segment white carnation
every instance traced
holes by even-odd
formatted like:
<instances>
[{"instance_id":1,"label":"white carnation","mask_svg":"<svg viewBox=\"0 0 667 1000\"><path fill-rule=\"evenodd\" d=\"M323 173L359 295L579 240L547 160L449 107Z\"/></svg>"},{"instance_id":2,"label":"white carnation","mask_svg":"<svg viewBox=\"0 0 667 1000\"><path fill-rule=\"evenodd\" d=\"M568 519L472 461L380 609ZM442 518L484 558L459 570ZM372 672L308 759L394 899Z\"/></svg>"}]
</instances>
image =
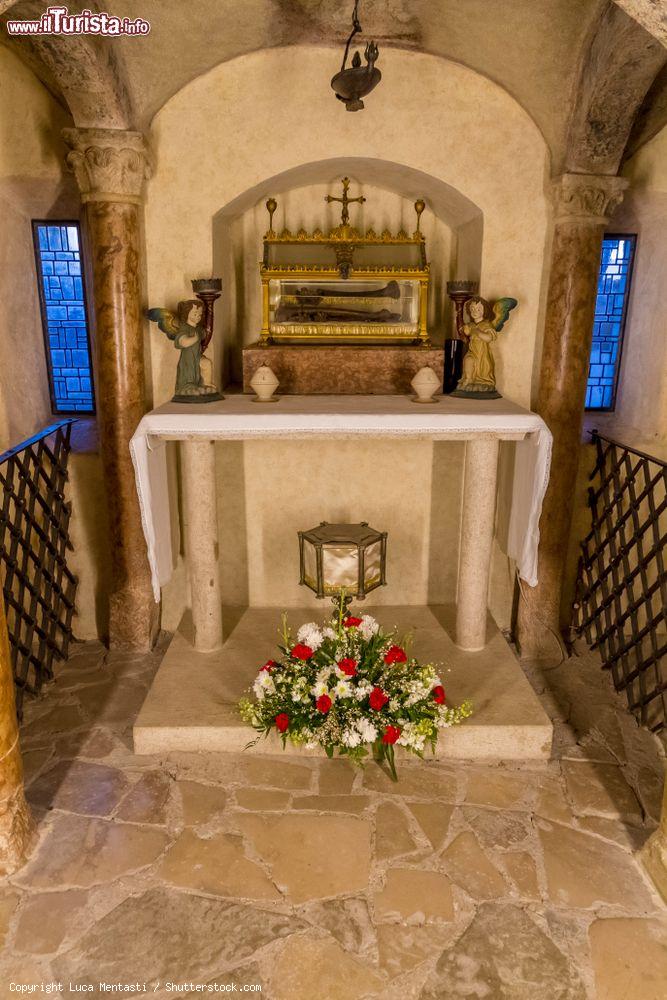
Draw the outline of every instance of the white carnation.
<instances>
[{"instance_id":1,"label":"white carnation","mask_svg":"<svg viewBox=\"0 0 667 1000\"><path fill-rule=\"evenodd\" d=\"M370 640L379 630L379 624L371 615L363 615L362 617L361 624L357 627L364 640Z\"/></svg>"},{"instance_id":2,"label":"white carnation","mask_svg":"<svg viewBox=\"0 0 667 1000\"><path fill-rule=\"evenodd\" d=\"M314 652L320 647L323 641L323 635L320 629L316 623L312 622L304 624L300 627L297 633L297 641L309 646Z\"/></svg>"},{"instance_id":3,"label":"white carnation","mask_svg":"<svg viewBox=\"0 0 667 1000\"><path fill-rule=\"evenodd\" d=\"M348 729L343 731L341 739L344 745L351 748L358 746L361 742L361 736L355 729Z\"/></svg>"},{"instance_id":4,"label":"white carnation","mask_svg":"<svg viewBox=\"0 0 667 1000\"><path fill-rule=\"evenodd\" d=\"M370 694L372 690L372 686L366 681L360 683L357 687L355 692L355 696L356 700L360 702L364 700Z\"/></svg>"},{"instance_id":5,"label":"white carnation","mask_svg":"<svg viewBox=\"0 0 667 1000\"><path fill-rule=\"evenodd\" d=\"M337 638L337 634L333 628L327 626L327 627L323 628L321 632L323 639L329 639L334 640Z\"/></svg>"},{"instance_id":6,"label":"white carnation","mask_svg":"<svg viewBox=\"0 0 667 1000\"><path fill-rule=\"evenodd\" d=\"M370 721L364 718L362 718L357 721L356 726L357 731L358 731L362 741L367 743L374 742L377 737L377 729Z\"/></svg>"}]
</instances>

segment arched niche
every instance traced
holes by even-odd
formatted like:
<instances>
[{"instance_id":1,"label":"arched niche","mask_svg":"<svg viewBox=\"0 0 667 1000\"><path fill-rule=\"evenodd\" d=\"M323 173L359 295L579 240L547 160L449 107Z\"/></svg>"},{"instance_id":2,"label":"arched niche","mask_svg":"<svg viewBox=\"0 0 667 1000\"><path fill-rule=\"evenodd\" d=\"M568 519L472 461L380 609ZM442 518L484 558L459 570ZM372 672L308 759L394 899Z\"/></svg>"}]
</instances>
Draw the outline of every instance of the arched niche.
<instances>
[{"instance_id":1,"label":"arched niche","mask_svg":"<svg viewBox=\"0 0 667 1000\"><path fill-rule=\"evenodd\" d=\"M479 207L459 191L436 177L396 162L367 157L338 157L307 163L268 178L243 192L215 214L212 224L213 272L225 275L225 291L217 312L219 341L225 345L224 362L219 355L217 368L223 380L241 381L241 349L257 340L261 322L259 267L262 249L262 237L269 225L265 202L270 195L279 200L273 228L328 230L340 222L340 204L326 204L325 195L340 196L340 180L344 175L352 178L351 195L364 195L366 203L351 205L351 222L363 231L367 228L414 231L416 220L413 202L423 197L427 206L421 220L431 267L429 306L429 330L435 343L442 341L452 326L445 282L458 277L480 280L483 232L483 215Z\"/></svg>"},{"instance_id":2,"label":"arched niche","mask_svg":"<svg viewBox=\"0 0 667 1000\"><path fill-rule=\"evenodd\" d=\"M330 52L318 46L263 50L221 64L189 83L166 103L152 121L151 138L157 167L147 189L146 222L148 305L170 305L190 293L190 278L208 275L221 267L225 229L234 217L258 217L242 270L220 270L225 289L236 289L239 281L257 284L262 234L266 226L265 199L272 193L288 207L290 226L298 225L299 193L311 185L317 203L326 186L334 193L342 172L367 189L369 218L380 197L400 196L411 221L414 197L424 196L434 217L457 235L459 276L480 278L483 295L513 295L520 301L507 336L497 344L497 368L502 391L518 402L529 405L543 283L544 247L549 234L550 207L545 192L549 156L543 136L523 108L503 88L465 66L430 55L394 49L386 53L382 81L362 113L348 114L321 80ZM175 362L173 348L163 335L149 332L154 404L164 402L173 392ZM469 266L462 266L462 247L466 244L479 248ZM224 293L218 305L220 323L231 314ZM220 327L213 342L219 368L222 342ZM432 262L443 272L453 266L451 255L444 266L430 251ZM317 225L314 202L303 222ZM427 106L422 98L426 89L431 97ZM462 232L467 217L472 231ZM232 344L242 334L234 328Z\"/></svg>"}]
</instances>

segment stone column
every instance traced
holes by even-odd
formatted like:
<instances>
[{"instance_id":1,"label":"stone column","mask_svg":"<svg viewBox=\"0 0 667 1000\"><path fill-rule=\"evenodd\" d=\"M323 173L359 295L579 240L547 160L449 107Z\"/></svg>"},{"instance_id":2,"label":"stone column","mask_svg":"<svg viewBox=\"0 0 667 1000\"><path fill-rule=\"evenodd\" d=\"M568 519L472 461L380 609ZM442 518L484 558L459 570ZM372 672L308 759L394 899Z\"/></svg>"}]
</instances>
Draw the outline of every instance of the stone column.
<instances>
[{"instance_id":1,"label":"stone column","mask_svg":"<svg viewBox=\"0 0 667 1000\"><path fill-rule=\"evenodd\" d=\"M27 859L34 835L33 821L24 795L22 760L19 747L14 685L2 591L0 589L0 876L10 875L23 865Z\"/></svg>"},{"instance_id":2,"label":"stone column","mask_svg":"<svg viewBox=\"0 0 667 1000\"><path fill-rule=\"evenodd\" d=\"M660 827L647 842L641 851L640 856L645 868L663 899L667 902L667 779L664 788Z\"/></svg>"},{"instance_id":3,"label":"stone column","mask_svg":"<svg viewBox=\"0 0 667 1000\"><path fill-rule=\"evenodd\" d=\"M184 440L181 445L181 452L183 483L183 515L185 544L191 590L191 600L195 649L205 652L219 649L222 644L222 609L218 565L218 550L217 497L215 467L215 443L210 440Z\"/></svg>"},{"instance_id":4,"label":"stone column","mask_svg":"<svg viewBox=\"0 0 667 1000\"><path fill-rule=\"evenodd\" d=\"M490 567L494 530L499 443L497 438L479 438L466 441L465 454L461 536L457 595L456 644L465 651L479 651L486 645L486 624Z\"/></svg>"},{"instance_id":5,"label":"stone column","mask_svg":"<svg viewBox=\"0 0 667 1000\"><path fill-rule=\"evenodd\" d=\"M66 160L76 177L84 207L84 236L92 268L95 322L94 339L97 416L108 509L111 557L109 638L111 645L141 650L149 648L157 629L159 607L154 601L128 442L146 409L142 311L140 290L141 256L140 215L144 181L148 175L148 157L144 138L140 133L105 129L64 129L63 136L70 149Z\"/></svg>"},{"instance_id":6,"label":"stone column","mask_svg":"<svg viewBox=\"0 0 667 1000\"><path fill-rule=\"evenodd\" d=\"M560 610L578 464L602 239L607 220L621 200L628 181L620 177L576 174L565 174L554 183L555 217L539 388L536 409L545 420L554 437L550 480L541 514L537 588L522 587L518 613L517 639L523 657L553 656L556 648L553 634L560 637L561 623Z\"/></svg>"}]
</instances>

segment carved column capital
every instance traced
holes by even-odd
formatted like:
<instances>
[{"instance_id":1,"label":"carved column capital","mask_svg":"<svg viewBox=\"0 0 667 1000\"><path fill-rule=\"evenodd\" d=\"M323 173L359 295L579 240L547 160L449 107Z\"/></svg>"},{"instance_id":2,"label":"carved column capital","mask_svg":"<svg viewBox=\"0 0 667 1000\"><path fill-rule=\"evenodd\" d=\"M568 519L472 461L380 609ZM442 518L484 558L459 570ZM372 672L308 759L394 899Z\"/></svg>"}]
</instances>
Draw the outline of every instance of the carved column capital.
<instances>
[{"instance_id":1,"label":"carved column capital","mask_svg":"<svg viewBox=\"0 0 667 1000\"><path fill-rule=\"evenodd\" d=\"M552 191L555 208L556 222L586 223L593 225L607 224L615 209L620 205L629 182L624 178L619 176L565 173L554 181Z\"/></svg>"},{"instance_id":2,"label":"carved column capital","mask_svg":"<svg viewBox=\"0 0 667 1000\"><path fill-rule=\"evenodd\" d=\"M76 178L83 202L100 201L138 204L142 201L144 180L151 176L151 166L148 148L143 133L131 131L93 128L65 128L62 133L64 141L71 148L65 159Z\"/></svg>"}]
</instances>

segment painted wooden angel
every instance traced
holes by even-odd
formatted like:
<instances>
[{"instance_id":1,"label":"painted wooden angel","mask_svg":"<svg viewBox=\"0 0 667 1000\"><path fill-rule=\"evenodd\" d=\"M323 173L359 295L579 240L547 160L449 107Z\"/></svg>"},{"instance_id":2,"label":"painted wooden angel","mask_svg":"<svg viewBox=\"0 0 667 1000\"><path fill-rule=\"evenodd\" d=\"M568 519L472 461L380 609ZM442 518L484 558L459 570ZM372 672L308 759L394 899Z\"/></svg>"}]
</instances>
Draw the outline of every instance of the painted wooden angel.
<instances>
[{"instance_id":1,"label":"painted wooden angel","mask_svg":"<svg viewBox=\"0 0 667 1000\"><path fill-rule=\"evenodd\" d=\"M463 360L463 373L455 391L450 394L457 397L479 399L491 399L502 398L496 389L494 358L491 346L507 321L511 310L517 306L517 300L509 297L500 298L493 305L483 298L475 295L466 301L464 308L468 321L464 324L463 331L467 339L467 351Z\"/></svg>"},{"instance_id":2,"label":"painted wooden angel","mask_svg":"<svg viewBox=\"0 0 667 1000\"><path fill-rule=\"evenodd\" d=\"M212 363L203 354L202 346L206 336L206 331L202 323L204 312L204 304L196 298L179 302L176 314L162 308L148 309L148 318L157 323L160 330L166 334L180 352L177 370L174 402L199 403L209 402L224 398L212 382Z\"/></svg>"}]
</instances>

